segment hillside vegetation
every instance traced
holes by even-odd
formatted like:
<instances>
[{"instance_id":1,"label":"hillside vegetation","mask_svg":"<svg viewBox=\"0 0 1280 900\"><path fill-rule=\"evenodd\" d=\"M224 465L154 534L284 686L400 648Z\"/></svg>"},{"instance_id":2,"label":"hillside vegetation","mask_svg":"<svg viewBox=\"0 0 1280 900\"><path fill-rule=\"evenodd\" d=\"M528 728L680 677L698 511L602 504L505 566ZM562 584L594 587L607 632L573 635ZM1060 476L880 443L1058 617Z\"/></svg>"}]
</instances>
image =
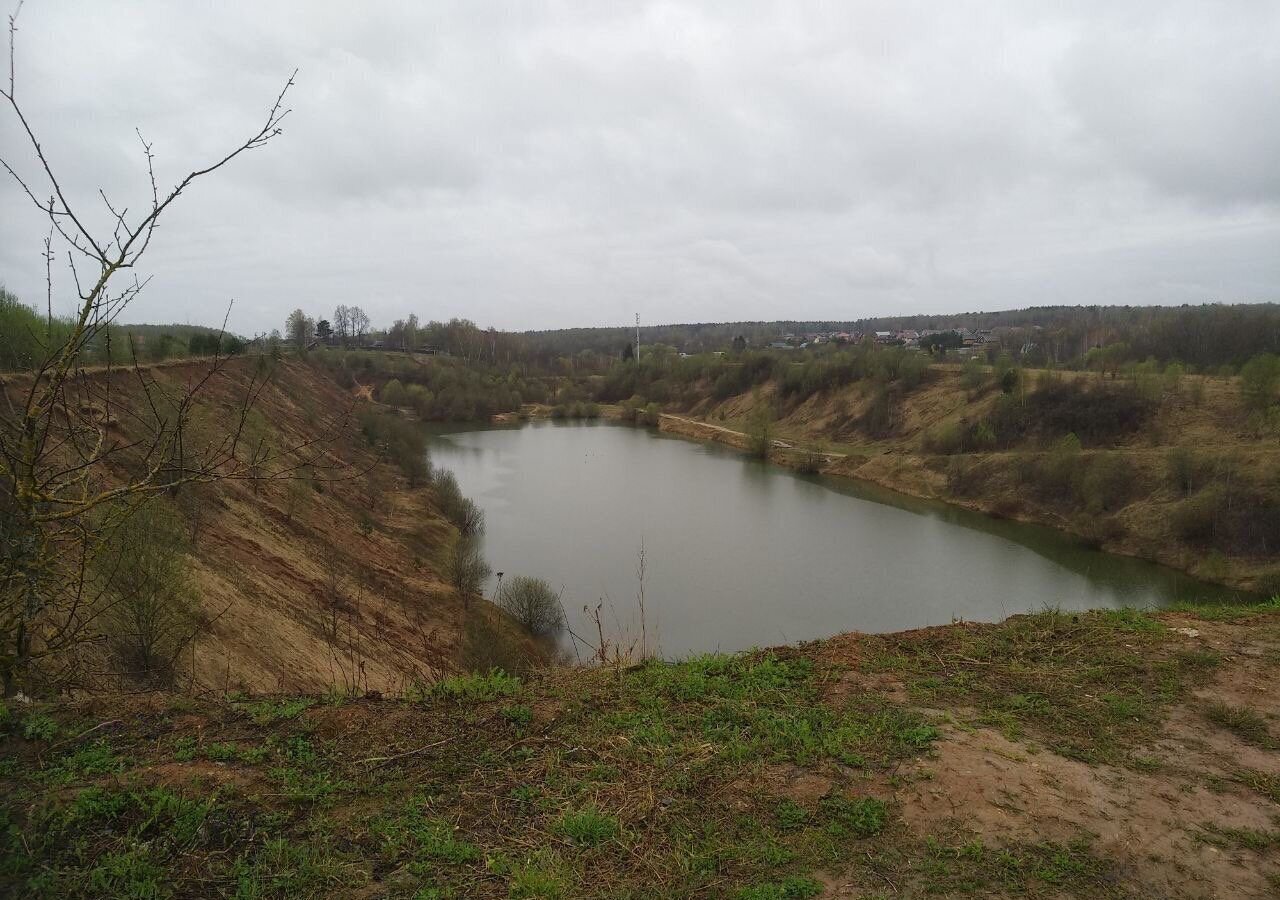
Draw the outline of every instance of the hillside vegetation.
<instances>
[{"instance_id":1,"label":"hillside vegetation","mask_svg":"<svg viewBox=\"0 0 1280 900\"><path fill-rule=\"evenodd\" d=\"M925 355L890 350L795 363L760 355L716 366L714 376L627 383L621 375L603 381L599 393L610 398L636 390L628 405L634 409L656 396L664 402L663 430L750 447L766 430L773 459L803 468L870 480L909 494L943 500L1001 516L1043 523L1068 531L1103 549L1158 560L1204 578L1269 593L1280 587L1280 361L1259 356L1258 373L1246 366L1241 376L1187 375L1180 367L1136 366L1116 373L1020 369L1004 358L993 365L930 362Z\"/></svg>"}]
</instances>

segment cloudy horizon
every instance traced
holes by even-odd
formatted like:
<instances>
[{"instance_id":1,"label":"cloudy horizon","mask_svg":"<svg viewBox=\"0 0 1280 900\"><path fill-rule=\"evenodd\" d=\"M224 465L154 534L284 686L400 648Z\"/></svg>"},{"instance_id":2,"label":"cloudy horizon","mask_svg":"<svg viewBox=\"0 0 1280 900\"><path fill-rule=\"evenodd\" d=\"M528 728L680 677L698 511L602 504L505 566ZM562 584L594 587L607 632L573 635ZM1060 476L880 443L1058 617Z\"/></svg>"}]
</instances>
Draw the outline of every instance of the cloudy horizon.
<instances>
[{"instance_id":1,"label":"cloudy horizon","mask_svg":"<svg viewBox=\"0 0 1280 900\"><path fill-rule=\"evenodd\" d=\"M1066 11L1012 3L690 3L513 4L470 2L406 9L394 4L26 2L18 24L17 85L19 99L77 204L104 221L97 188L135 209L147 199L146 172L134 127L154 143L163 187L252 134L292 68L300 69L282 137L195 186L166 217L144 267L155 278L125 319L217 325L232 298L231 328L245 334L279 328L294 307L328 318L337 304L360 304L378 325L411 313L518 330L660 322L846 319L1058 304L1167 304L1280 300L1280 6L1270 2L1074 4ZM28 302L44 304L41 217L6 180L0 222L0 281ZM11 114L0 115L0 153L26 175L36 174ZM61 276L54 301L68 307L73 286Z\"/></svg>"}]
</instances>

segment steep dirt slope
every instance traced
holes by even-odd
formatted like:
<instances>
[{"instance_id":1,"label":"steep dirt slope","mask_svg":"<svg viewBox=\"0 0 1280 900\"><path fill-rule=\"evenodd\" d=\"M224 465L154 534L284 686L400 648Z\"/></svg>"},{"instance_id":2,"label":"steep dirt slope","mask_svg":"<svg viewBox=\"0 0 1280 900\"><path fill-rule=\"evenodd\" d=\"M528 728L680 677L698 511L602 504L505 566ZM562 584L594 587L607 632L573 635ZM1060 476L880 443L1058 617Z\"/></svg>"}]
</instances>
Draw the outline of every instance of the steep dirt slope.
<instances>
[{"instance_id":1,"label":"steep dirt slope","mask_svg":"<svg viewBox=\"0 0 1280 900\"><path fill-rule=\"evenodd\" d=\"M362 400L358 387L349 392L304 362L284 358L270 363L273 372L254 402L240 456L261 447L263 475L183 488L171 500L180 510L192 533L191 570L200 610L208 625L182 659L181 672L205 690L399 690L416 680L429 681L455 668L463 622L463 606L439 577L439 558L453 533L434 507L430 487L410 488L393 465L381 459L362 437L352 418ZM237 358L201 388L193 420L193 443L208 442L222 435L267 360ZM204 377L208 363L198 361L156 366L147 370L163 388L179 392ZM121 373L116 389L136 392L136 378Z\"/></svg>"}]
</instances>

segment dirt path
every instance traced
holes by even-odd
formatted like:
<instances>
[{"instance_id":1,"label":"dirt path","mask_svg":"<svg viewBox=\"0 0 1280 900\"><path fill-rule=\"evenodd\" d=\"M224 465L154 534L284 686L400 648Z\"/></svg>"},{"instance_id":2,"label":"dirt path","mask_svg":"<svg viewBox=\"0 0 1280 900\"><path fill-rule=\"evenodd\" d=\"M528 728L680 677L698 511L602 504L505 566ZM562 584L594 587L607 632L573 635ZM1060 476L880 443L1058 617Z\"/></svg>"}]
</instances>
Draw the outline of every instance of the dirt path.
<instances>
[{"instance_id":1,"label":"dirt path","mask_svg":"<svg viewBox=\"0 0 1280 900\"><path fill-rule=\"evenodd\" d=\"M739 439L745 444L749 438L745 433L703 421L667 413L661 413L659 419L679 422L697 429L706 429ZM794 443L780 439L773 439L771 443L774 448L787 450L796 448ZM821 455L830 459L839 459L846 458L847 454L828 451L821 451ZM738 445L737 441L730 442Z\"/></svg>"}]
</instances>

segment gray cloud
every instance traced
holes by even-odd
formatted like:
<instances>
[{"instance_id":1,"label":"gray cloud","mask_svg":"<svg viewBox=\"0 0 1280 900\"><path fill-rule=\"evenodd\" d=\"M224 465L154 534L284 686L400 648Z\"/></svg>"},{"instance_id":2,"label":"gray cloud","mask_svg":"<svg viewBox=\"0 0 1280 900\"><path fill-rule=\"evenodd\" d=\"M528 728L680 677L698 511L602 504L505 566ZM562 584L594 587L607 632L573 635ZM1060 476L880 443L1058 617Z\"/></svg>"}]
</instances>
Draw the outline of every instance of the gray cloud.
<instances>
[{"instance_id":1,"label":"gray cloud","mask_svg":"<svg viewBox=\"0 0 1280 900\"><path fill-rule=\"evenodd\" d=\"M360 303L375 317L463 315L504 328L623 323L637 310L648 321L797 317L824 318L1066 302L1156 303L1273 299L1280 293L1280 122L1280 9L1270 2L1079 4L1048 10L1017 2L736 3L432 4L30 2L21 16L18 90L71 188L91 207L96 186L138 203L145 185L134 125L156 144L163 178L172 181L251 131L290 69L301 68L284 137L192 191L167 222L148 261L156 281L130 313L135 320L214 321L234 296L233 327L247 333L278 326L295 305L324 315L338 303ZM0 190L0 279L31 300L43 295L39 220L8 184ZM0 119L0 148L31 170L12 120Z\"/></svg>"}]
</instances>

